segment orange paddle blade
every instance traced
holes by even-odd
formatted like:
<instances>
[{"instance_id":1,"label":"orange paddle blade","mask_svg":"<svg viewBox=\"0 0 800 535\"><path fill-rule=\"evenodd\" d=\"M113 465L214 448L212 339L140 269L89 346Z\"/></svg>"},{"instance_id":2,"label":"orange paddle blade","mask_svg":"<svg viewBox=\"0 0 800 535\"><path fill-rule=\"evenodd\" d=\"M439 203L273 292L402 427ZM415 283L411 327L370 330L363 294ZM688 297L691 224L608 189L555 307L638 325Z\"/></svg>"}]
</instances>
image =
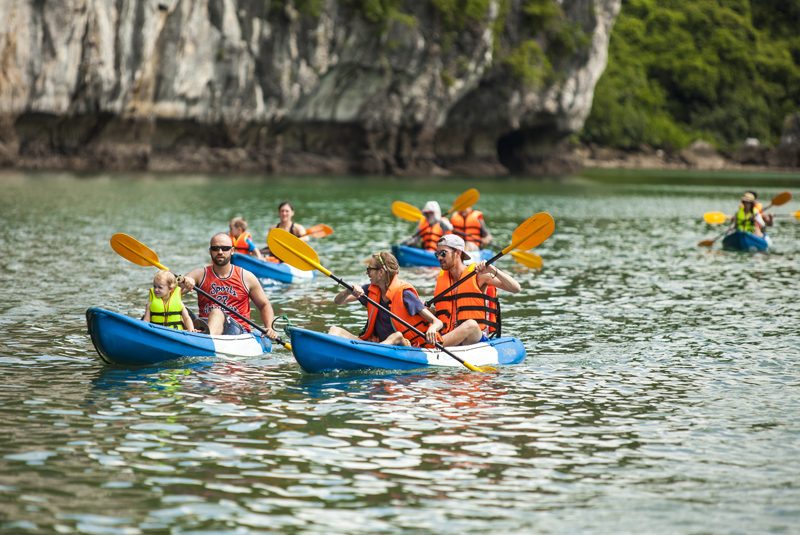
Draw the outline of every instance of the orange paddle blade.
<instances>
[{"instance_id":1,"label":"orange paddle blade","mask_svg":"<svg viewBox=\"0 0 800 535\"><path fill-rule=\"evenodd\" d=\"M477 203L480 197L480 194L478 190L474 188L470 188L456 198L448 212L448 215L458 211L464 210L472 206Z\"/></svg>"},{"instance_id":2,"label":"orange paddle blade","mask_svg":"<svg viewBox=\"0 0 800 535\"><path fill-rule=\"evenodd\" d=\"M773 206L779 206L785 204L791 200L792 196L791 192L786 191L778 194L772 199L770 204Z\"/></svg>"},{"instance_id":3,"label":"orange paddle blade","mask_svg":"<svg viewBox=\"0 0 800 535\"><path fill-rule=\"evenodd\" d=\"M394 201L392 204L392 213L397 217L408 221L417 222L425 219L425 218L420 209L408 203L401 201Z\"/></svg>"},{"instance_id":4,"label":"orange paddle blade","mask_svg":"<svg viewBox=\"0 0 800 535\"><path fill-rule=\"evenodd\" d=\"M720 212L706 212L703 217L705 222L712 225L726 223L727 217L724 213Z\"/></svg>"},{"instance_id":5,"label":"orange paddle blade","mask_svg":"<svg viewBox=\"0 0 800 535\"><path fill-rule=\"evenodd\" d=\"M698 243L698 246L705 247L712 247L715 241L716 240L710 239L705 239L707 240L703 240Z\"/></svg>"},{"instance_id":6,"label":"orange paddle blade","mask_svg":"<svg viewBox=\"0 0 800 535\"><path fill-rule=\"evenodd\" d=\"M272 228L268 234L267 241L271 254L275 256L287 264L303 271L308 271L316 269L328 276L330 272L319 264L319 258L315 250L308 244L289 232L278 228Z\"/></svg>"},{"instance_id":7,"label":"orange paddle blade","mask_svg":"<svg viewBox=\"0 0 800 535\"><path fill-rule=\"evenodd\" d=\"M536 254L524 251L518 251L514 250L516 251L511 251L511 256L519 263L527 267L534 269L541 269L543 266L543 262L542 257Z\"/></svg>"},{"instance_id":8,"label":"orange paddle blade","mask_svg":"<svg viewBox=\"0 0 800 535\"><path fill-rule=\"evenodd\" d=\"M329 226L325 224L318 224L307 228L304 236L307 236L315 238L320 238L331 235L333 233L333 229Z\"/></svg>"},{"instance_id":9,"label":"orange paddle blade","mask_svg":"<svg viewBox=\"0 0 800 535\"><path fill-rule=\"evenodd\" d=\"M526 250L534 248L542 243L551 236L555 228L555 223L553 218L548 212L541 212L532 216L518 226L512 234L512 243L502 250L504 255L514 249Z\"/></svg>"},{"instance_id":10,"label":"orange paddle blade","mask_svg":"<svg viewBox=\"0 0 800 535\"><path fill-rule=\"evenodd\" d=\"M111 237L110 242L112 249L124 258L135 264L142 266L154 266L166 271L170 270L161 264L157 255L154 251L143 244L131 236L123 233L116 233Z\"/></svg>"}]
</instances>

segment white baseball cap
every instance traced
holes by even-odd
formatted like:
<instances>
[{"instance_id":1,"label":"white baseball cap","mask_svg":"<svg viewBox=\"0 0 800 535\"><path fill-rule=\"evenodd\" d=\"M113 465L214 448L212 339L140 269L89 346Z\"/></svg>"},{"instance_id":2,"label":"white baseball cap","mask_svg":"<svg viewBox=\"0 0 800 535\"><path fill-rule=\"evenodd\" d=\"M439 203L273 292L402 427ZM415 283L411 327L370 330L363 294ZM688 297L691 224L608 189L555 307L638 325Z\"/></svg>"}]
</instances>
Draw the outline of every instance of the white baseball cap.
<instances>
[{"instance_id":1,"label":"white baseball cap","mask_svg":"<svg viewBox=\"0 0 800 535\"><path fill-rule=\"evenodd\" d=\"M465 244L464 240L460 237L454 234L447 234L438 240L437 244L449 247L456 250L460 251L462 260L470 260L471 256L465 251Z\"/></svg>"}]
</instances>

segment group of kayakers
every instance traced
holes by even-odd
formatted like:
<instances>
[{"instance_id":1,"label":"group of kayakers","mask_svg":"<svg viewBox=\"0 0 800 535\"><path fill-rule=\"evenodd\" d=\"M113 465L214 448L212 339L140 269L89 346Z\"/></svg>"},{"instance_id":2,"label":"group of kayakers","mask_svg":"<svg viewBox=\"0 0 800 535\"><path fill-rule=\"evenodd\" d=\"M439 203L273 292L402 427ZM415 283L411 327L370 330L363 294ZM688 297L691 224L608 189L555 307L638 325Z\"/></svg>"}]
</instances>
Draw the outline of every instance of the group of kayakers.
<instances>
[{"instance_id":1,"label":"group of kayakers","mask_svg":"<svg viewBox=\"0 0 800 535\"><path fill-rule=\"evenodd\" d=\"M442 216L437 201L429 201L423 209L426 219L415 236L426 249L434 251L441 268L436 284L434 297L425 305L414 286L399 277L399 263L392 253L381 250L370 257L366 270L370 283L340 292L333 301L338 305L358 300L367 307L367 324L357 337L341 327L330 327L330 334L395 345L428 346L438 343L448 346L472 344L500 334L501 321L497 289L515 293L520 291L520 284L507 273L483 261L469 265L464 262L470 258L468 251L487 245L492 239L480 212L470 207L453 214L452 223ZM237 216L230 221L230 232L214 234L209 243L210 265L192 270L177 280L169 272L160 271L154 280L144 320L176 328L218 334L237 334L250 331L251 300L259 310L269 338L276 338L277 334L272 328L274 311L255 274L230 263L234 252L263 257L262 252L255 246L244 219ZM294 210L289 202L282 202L279 207L280 221L276 226L302 239L306 237L305 228L293 222ZM198 315L193 317L182 303L181 294L191 291L195 286L202 290L198 295ZM228 312L212 300L216 300L233 309L242 317ZM382 304L389 313L371 303ZM454 283L466 277L465 281L455 287ZM406 323L422 332L422 337Z\"/></svg>"},{"instance_id":2,"label":"group of kayakers","mask_svg":"<svg viewBox=\"0 0 800 535\"><path fill-rule=\"evenodd\" d=\"M492 242L492 237L487 227L482 213L470 206L455 212L448 218L442 216L440 205L436 200L427 202L421 211L425 219L420 221L416 233L405 243L431 251L436 250L439 239L448 234L456 234L464 239L467 251L472 251L487 247Z\"/></svg>"},{"instance_id":3,"label":"group of kayakers","mask_svg":"<svg viewBox=\"0 0 800 535\"><path fill-rule=\"evenodd\" d=\"M464 240L455 234L446 234L437 241L435 253L441 268L434 291L435 296L427 305L435 305L431 311L421 300L418 291L409 283L400 278L398 261L391 253L383 251L371 255L366 270L370 283L341 291L333 300L337 305L359 300L368 310L367 324L358 337L340 327L331 327L328 333L349 338L398 345L426 346L439 342L446 347L472 344L500 334L500 308L496 290L501 289L514 293L521 291L520 284L507 273L483 261L468 266L463 261L470 259ZM396 318L376 306L372 302L383 304ZM452 289L453 284L468 276L464 282ZM424 339L415 331L424 332Z\"/></svg>"}]
</instances>

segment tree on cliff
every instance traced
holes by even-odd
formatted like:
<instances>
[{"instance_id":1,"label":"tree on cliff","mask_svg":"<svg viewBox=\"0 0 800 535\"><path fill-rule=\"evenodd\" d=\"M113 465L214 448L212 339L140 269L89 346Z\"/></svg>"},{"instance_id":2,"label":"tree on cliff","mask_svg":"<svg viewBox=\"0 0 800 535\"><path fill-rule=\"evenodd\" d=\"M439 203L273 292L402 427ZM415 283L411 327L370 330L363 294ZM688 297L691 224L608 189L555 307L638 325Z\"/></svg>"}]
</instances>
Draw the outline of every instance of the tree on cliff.
<instances>
[{"instance_id":1,"label":"tree on cliff","mask_svg":"<svg viewBox=\"0 0 800 535\"><path fill-rule=\"evenodd\" d=\"M800 0L625 0L611 38L608 68L597 85L592 111L581 134L584 141L620 148L635 148L643 144L668 149L682 148L696 138L705 138L723 149L735 146L751 136L770 146L778 143L784 117L800 109L800 6Z\"/></svg>"}]
</instances>

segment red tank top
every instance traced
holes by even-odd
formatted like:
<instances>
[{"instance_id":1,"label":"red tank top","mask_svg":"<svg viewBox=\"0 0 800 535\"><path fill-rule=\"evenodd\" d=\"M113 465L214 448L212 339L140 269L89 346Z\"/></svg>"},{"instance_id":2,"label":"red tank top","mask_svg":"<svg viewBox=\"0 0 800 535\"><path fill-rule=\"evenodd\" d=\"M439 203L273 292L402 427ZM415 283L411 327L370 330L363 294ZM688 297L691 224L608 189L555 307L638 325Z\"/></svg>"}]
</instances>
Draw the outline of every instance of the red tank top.
<instances>
[{"instance_id":1,"label":"red tank top","mask_svg":"<svg viewBox=\"0 0 800 535\"><path fill-rule=\"evenodd\" d=\"M224 304L236 310L245 317L250 319L250 302L248 289L244 281L242 268L235 266L228 277L223 279L216 275L211 266L207 266L199 286L203 290ZM207 318L210 310L220 306L204 296L198 293L198 299L199 317ZM250 326L235 315L230 313L232 318L241 324L247 332L251 331Z\"/></svg>"}]
</instances>

